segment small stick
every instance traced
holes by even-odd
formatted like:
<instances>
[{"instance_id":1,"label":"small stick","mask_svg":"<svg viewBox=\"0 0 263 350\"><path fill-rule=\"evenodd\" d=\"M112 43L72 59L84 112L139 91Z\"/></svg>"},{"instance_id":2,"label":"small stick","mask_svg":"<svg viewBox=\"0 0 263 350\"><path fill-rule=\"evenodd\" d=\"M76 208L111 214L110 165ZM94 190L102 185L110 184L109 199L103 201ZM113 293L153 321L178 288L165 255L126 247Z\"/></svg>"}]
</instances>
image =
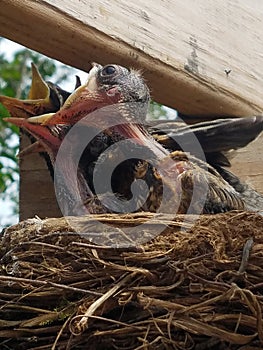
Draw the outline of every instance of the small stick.
<instances>
[{"instance_id":1,"label":"small stick","mask_svg":"<svg viewBox=\"0 0 263 350\"><path fill-rule=\"evenodd\" d=\"M10 282L11 281L19 283L25 283L40 286L50 286L56 288L73 291L75 292L79 292L93 295L100 296L103 294L101 293L89 290L82 289L64 285L51 282L47 281L34 280L30 279L22 278L7 276L0 276L0 281L6 281Z\"/></svg>"},{"instance_id":2,"label":"small stick","mask_svg":"<svg viewBox=\"0 0 263 350\"><path fill-rule=\"evenodd\" d=\"M238 272L240 274L244 273L246 269L248 263L250 252L252 248L254 243L253 238L249 238L251 239L248 239L244 246L242 254L242 258L240 266Z\"/></svg>"},{"instance_id":3,"label":"small stick","mask_svg":"<svg viewBox=\"0 0 263 350\"><path fill-rule=\"evenodd\" d=\"M136 275L136 271L132 273L127 275L122 279L112 288L98 299L90 305L86 312L83 315L77 316L71 319L71 324L70 322L71 325L73 320L81 316L81 320L77 322L77 330L73 332L72 326L70 327L73 335L78 335L82 333L88 326L88 321L89 317L93 315L98 308L108 299L111 297L124 285L132 278Z\"/></svg>"}]
</instances>

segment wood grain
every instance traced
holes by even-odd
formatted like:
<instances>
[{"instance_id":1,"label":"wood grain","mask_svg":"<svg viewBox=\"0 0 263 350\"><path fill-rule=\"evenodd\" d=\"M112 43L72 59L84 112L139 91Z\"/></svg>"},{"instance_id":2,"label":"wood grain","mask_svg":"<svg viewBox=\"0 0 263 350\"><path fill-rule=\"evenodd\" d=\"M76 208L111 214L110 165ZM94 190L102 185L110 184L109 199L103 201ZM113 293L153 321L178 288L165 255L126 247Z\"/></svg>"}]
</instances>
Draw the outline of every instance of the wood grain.
<instances>
[{"instance_id":1,"label":"wood grain","mask_svg":"<svg viewBox=\"0 0 263 350\"><path fill-rule=\"evenodd\" d=\"M263 112L262 90L263 80L262 62L263 42L260 38L263 18L263 1L244 2L240 0L207 1L165 0L158 2L154 0L130 2L128 6L126 0L98 1L45 0L40 1L28 0L1 0L0 35L11 39L70 65L86 70L90 68L90 61L109 63L114 62L128 66L134 66L142 69L151 88L153 96L157 101L173 107L186 114L219 115L246 115ZM231 70L228 76L225 71Z\"/></svg>"},{"instance_id":2,"label":"wood grain","mask_svg":"<svg viewBox=\"0 0 263 350\"><path fill-rule=\"evenodd\" d=\"M232 161L232 168L233 172L239 176L243 181L247 183L251 186L258 191L263 194L263 134L261 134L256 140L251 143L246 147L237 151L236 155Z\"/></svg>"},{"instance_id":3,"label":"wood grain","mask_svg":"<svg viewBox=\"0 0 263 350\"><path fill-rule=\"evenodd\" d=\"M19 212L20 216L20 221L36 215L41 218L50 217L60 217L61 213L57 204L52 180L46 164L44 158L37 154L33 154L19 160L20 172L20 183L19 200L20 208ZM26 135L22 135L20 144L20 148L23 149L30 144L29 140Z\"/></svg>"}]
</instances>

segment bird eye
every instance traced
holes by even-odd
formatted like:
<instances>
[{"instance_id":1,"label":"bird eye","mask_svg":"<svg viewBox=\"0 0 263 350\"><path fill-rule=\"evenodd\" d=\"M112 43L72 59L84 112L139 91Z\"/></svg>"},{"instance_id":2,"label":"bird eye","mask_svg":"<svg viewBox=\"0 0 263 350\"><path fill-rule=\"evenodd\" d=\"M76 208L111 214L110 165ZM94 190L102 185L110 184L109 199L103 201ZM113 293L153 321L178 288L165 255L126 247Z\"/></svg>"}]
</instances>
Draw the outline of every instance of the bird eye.
<instances>
[{"instance_id":1,"label":"bird eye","mask_svg":"<svg viewBox=\"0 0 263 350\"><path fill-rule=\"evenodd\" d=\"M102 69L101 74L103 76L108 75L112 75L116 72L116 68L114 66L110 65L109 65L107 66L106 66Z\"/></svg>"}]
</instances>

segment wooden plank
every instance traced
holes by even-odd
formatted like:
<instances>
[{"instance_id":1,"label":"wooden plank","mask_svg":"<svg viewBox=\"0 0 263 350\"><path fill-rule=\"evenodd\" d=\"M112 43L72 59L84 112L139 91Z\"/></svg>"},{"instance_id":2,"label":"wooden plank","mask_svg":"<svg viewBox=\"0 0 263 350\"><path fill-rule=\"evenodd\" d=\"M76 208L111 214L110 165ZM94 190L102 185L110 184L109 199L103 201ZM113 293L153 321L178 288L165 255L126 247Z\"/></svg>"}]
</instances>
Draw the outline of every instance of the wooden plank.
<instances>
[{"instance_id":1,"label":"wooden plank","mask_svg":"<svg viewBox=\"0 0 263 350\"><path fill-rule=\"evenodd\" d=\"M245 182L252 186L256 190L263 194L263 163L262 159L263 149L263 134L261 134L255 141L251 143L246 147L237 151L236 156L233 158L231 171L232 171L237 175Z\"/></svg>"},{"instance_id":2,"label":"wooden plank","mask_svg":"<svg viewBox=\"0 0 263 350\"><path fill-rule=\"evenodd\" d=\"M134 66L142 69L157 101L177 109L186 114L219 115L246 115L263 112L262 90L263 80L263 72L261 68L263 47L261 31L263 16L263 1L244 2L240 0L202 0L198 1L182 0L145 1L139 0L133 3L123 0L101 1L41 0L1 0L0 34L6 37L61 61L87 71L91 60L106 63L114 62L128 66ZM232 70L229 74L224 71Z\"/></svg>"},{"instance_id":3,"label":"wooden plank","mask_svg":"<svg viewBox=\"0 0 263 350\"><path fill-rule=\"evenodd\" d=\"M49 217L60 217L61 213L57 204L52 180L43 157L38 154L33 154L24 158L19 161L20 171L20 184L19 199L20 209L19 207L20 221L36 215L42 218ZM20 148L23 149L30 144L29 139L24 134L21 138Z\"/></svg>"}]
</instances>

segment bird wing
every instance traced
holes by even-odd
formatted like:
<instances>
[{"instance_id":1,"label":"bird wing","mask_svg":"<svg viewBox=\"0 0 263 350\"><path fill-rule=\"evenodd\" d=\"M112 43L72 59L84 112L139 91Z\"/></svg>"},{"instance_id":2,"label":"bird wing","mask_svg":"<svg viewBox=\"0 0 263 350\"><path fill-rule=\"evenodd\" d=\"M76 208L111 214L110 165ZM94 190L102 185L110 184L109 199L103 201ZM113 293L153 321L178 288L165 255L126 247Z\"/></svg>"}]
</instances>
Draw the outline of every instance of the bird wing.
<instances>
[{"instance_id":1,"label":"bird wing","mask_svg":"<svg viewBox=\"0 0 263 350\"><path fill-rule=\"evenodd\" d=\"M192 125L188 125L181 122L172 121L154 122L155 125L149 125L148 129L157 141L170 150L176 150L181 148L180 145L190 146L193 141L193 135L195 136L206 154L211 153L220 152L220 153L238 149L244 147L256 138L263 130L263 116L251 116L253 117L239 118L219 119L210 121L202 122Z\"/></svg>"},{"instance_id":2,"label":"bird wing","mask_svg":"<svg viewBox=\"0 0 263 350\"><path fill-rule=\"evenodd\" d=\"M168 175L179 171L178 181L180 181L180 185L173 188L177 189L180 188L181 194L181 201L178 210L179 213L210 213L208 214L223 212L231 210L242 210L245 206L240 194L226 181L219 174L212 166L193 156L181 151L175 151L170 154L170 158L175 162L168 161L165 165L166 159L162 166L165 171L162 177L165 182Z\"/></svg>"},{"instance_id":3,"label":"bird wing","mask_svg":"<svg viewBox=\"0 0 263 350\"><path fill-rule=\"evenodd\" d=\"M192 125L188 125L181 121L164 121L160 122L154 121L149 125L148 129L156 140L166 148L172 151L179 150L187 151L196 156L200 157L200 149L204 151L201 154L206 161L215 168L226 181L230 184L239 192L244 192L244 186L236 176L230 172L225 170L224 167L231 167L230 161L237 149L244 147L257 138L263 129L263 116L251 116L253 117L220 119L202 122Z\"/></svg>"}]
</instances>

